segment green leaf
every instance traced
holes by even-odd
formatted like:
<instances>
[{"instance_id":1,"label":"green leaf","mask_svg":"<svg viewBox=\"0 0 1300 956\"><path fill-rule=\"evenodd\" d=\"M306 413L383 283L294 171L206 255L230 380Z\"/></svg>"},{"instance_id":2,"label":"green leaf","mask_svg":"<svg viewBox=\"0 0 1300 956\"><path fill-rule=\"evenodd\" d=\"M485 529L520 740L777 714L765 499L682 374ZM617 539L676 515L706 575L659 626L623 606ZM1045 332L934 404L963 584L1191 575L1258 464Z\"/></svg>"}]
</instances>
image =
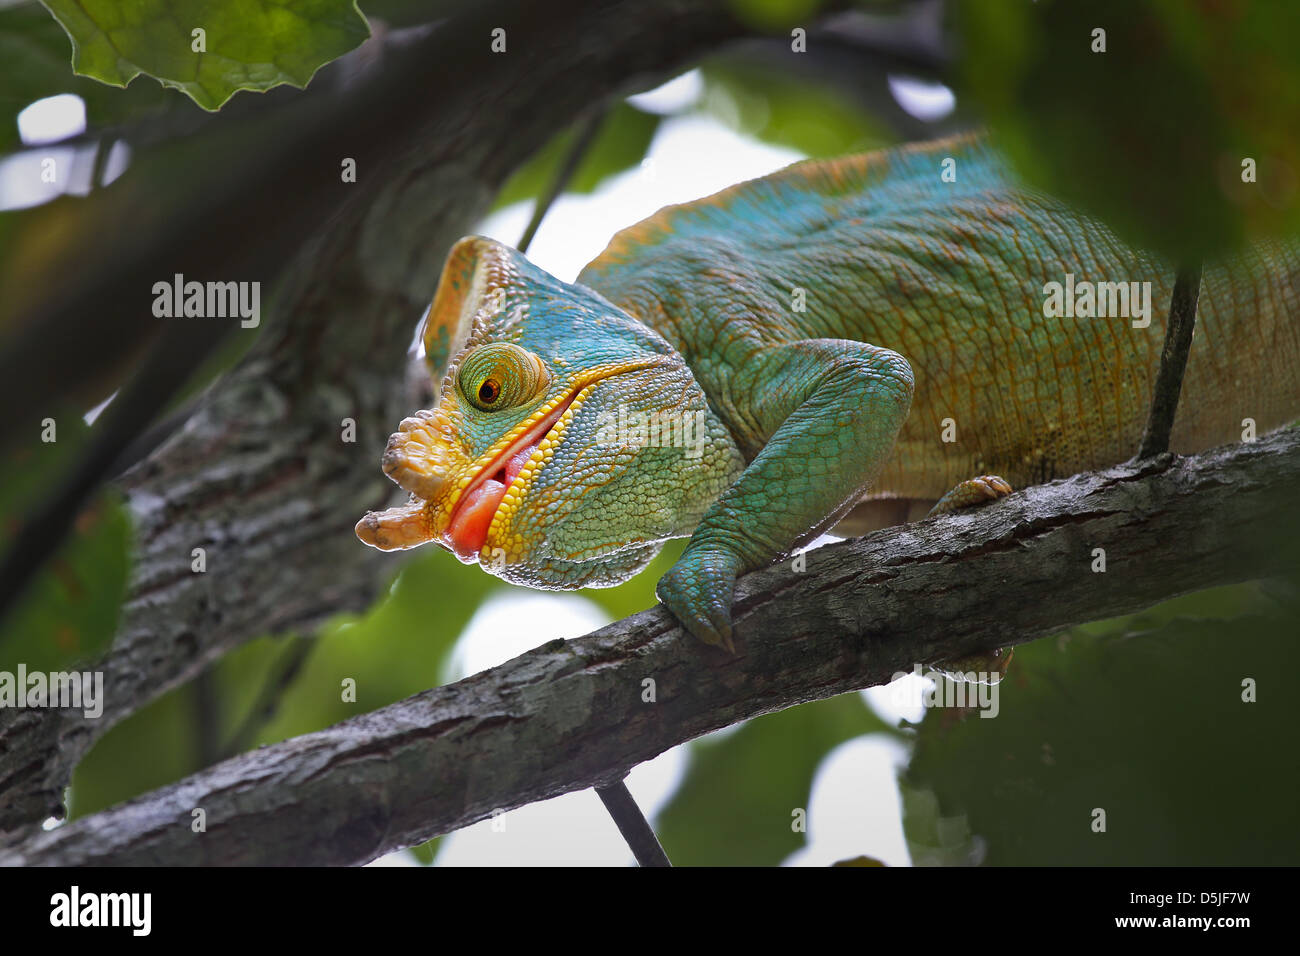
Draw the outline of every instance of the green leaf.
<instances>
[{"instance_id":1,"label":"green leaf","mask_svg":"<svg viewBox=\"0 0 1300 956\"><path fill-rule=\"evenodd\" d=\"M120 606L126 591L129 567L130 525L116 492L105 492L77 517L73 532L27 588L19 602L0 624L0 671L13 672L21 661L29 672L68 670L106 648L115 633ZM26 516L58 482L69 467L88 430L79 415L71 412L54 416L57 442L41 442L41 419L32 417L30 440L15 446L6 454L0 485L0 550L9 551L20 516Z\"/></svg>"},{"instance_id":2,"label":"green leaf","mask_svg":"<svg viewBox=\"0 0 1300 956\"><path fill-rule=\"evenodd\" d=\"M426 866L430 865L435 861L441 846L442 837L437 837L417 846L410 848L409 852L414 856L417 861Z\"/></svg>"},{"instance_id":3,"label":"green leaf","mask_svg":"<svg viewBox=\"0 0 1300 956\"><path fill-rule=\"evenodd\" d=\"M1182 263L1230 251L1248 237L1286 234L1299 228L1300 89L1300 5L1292 3L1196 4L1165 0L1137 4L1124 0L1098 0L1088 4L1044 1L1036 4L979 3L959 4L966 88L980 100L1003 147L1028 182L1092 212L1131 242ZM1257 183L1242 182L1245 159L1255 160ZM1096 29L1105 30L1105 52L1094 52Z\"/></svg>"},{"instance_id":4,"label":"green leaf","mask_svg":"<svg viewBox=\"0 0 1300 956\"><path fill-rule=\"evenodd\" d=\"M568 193L590 193L606 179L638 164L644 158L660 122L660 117L640 110L626 103L620 103L609 112L593 140L588 144L581 162L566 187ZM547 145L516 171L499 192L494 203L494 209L539 196L547 189L573 142L573 130L569 129L554 137Z\"/></svg>"},{"instance_id":5,"label":"green leaf","mask_svg":"<svg viewBox=\"0 0 1300 956\"><path fill-rule=\"evenodd\" d=\"M182 90L204 109L216 110L239 90L263 91L285 83L304 88L317 69L359 45L369 34L369 27L353 0L295 0L290 4L256 0L42 0L72 39L75 71L115 86L125 86L143 72L166 86ZM203 30L203 49L196 52L198 30Z\"/></svg>"},{"instance_id":6,"label":"green leaf","mask_svg":"<svg viewBox=\"0 0 1300 956\"><path fill-rule=\"evenodd\" d=\"M739 21L759 31L774 32L801 25L807 27L810 19L816 15L825 0L729 0L728 6Z\"/></svg>"},{"instance_id":7,"label":"green leaf","mask_svg":"<svg viewBox=\"0 0 1300 956\"><path fill-rule=\"evenodd\" d=\"M108 87L101 83L74 75L71 69L67 34L41 5L34 3L0 9L0 123L0 154L12 151L20 146L16 115L36 100L62 93L72 93L81 97L86 106L87 124L92 129L160 111L174 95L153 84L136 84L125 91Z\"/></svg>"},{"instance_id":8,"label":"green leaf","mask_svg":"<svg viewBox=\"0 0 1300 956\"><path fill-rule=\"evenodd\" d=\"M67 800L69 819L78 818L173 782L198 769L194 744L196 706L192 686L187 686L165 694L108 731L75 768Z\"/></svg>"},{"instance_id":9,"label":"green leaf","mask_svg":"<svg viewBox=\"0 0 1300 956\"><path fill-rule=\"evenodd\" d=\"M917 743L904 783L905 829L915 863L985 862L1000 865L1263 865L1293 863L1300 857L1300 824L1293 810L1300 779L1300 755L1287 742L1294 728L1293 677L1300 665L1300 647L1295 640L1294 610L1278 606L1254 584L1197 593L1140 615L1081 628L1017 648L1007 679L1001 685L997 717L955 719L951 711L930 711L920 725ZM1244 702L1243 681L1256 681L1257 703ZM1097 809L1105 810L1105 833L1092 829Z\"/></svg>"},{"instance_id":10,"label":"green leaf","mask_svg":"<svg viewBox=\"0 0 1300 956\"><path fill-rule=\"evenodd\" d=\"M805 834L792 829L794 811L808 808L813 777L824 756L842 741L877 731L891 731L855 693L806 704L752 720L718 740L706 738L691 744L691 762L681 787L659 816L655 828L669 858L677 865L776 865L805 844Z\"/></svg>"}]
</instances>

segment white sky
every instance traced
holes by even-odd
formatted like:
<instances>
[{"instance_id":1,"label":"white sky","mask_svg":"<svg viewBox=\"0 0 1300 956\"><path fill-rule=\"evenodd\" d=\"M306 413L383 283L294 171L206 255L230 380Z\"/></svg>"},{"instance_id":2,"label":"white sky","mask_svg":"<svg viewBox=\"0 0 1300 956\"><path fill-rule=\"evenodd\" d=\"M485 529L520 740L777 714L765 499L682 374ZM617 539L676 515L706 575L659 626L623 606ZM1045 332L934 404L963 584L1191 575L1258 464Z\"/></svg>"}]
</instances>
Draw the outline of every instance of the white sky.
<instances>
[{"instance_id":1,"label":"white sky","mask_svg":"<svg viewBox=\"0 0 1300 956\"><path fill-rule=\"evenodd\" d=\"M588 262L600 254L616 232L643 220L666 205L702 198L743 180L760 177L804 157L796 151L762 143L736 133L706 115L666 118L659 128L641 165L612 178L590 195L563 195L551 206L527 253L530 261L566 281L572 281ZM480 225L479 232L514 247L532 215L532 202L521 202L496 212Z\"/></svg>"},{"instance_id":2,"label":"white sky","mask_svg":"<svg viewBox=\"0 0 1300 956\"><path fill-rule=\"evenodd\" d=\"M16 119L21 143L27 148L0 160L0 211L27 208L52 200L63 194L86 195L90 191L97 147L94 143L77 146L55 146L59 141L85 132L87 120L84 101L77 95L64 93L36 100L19 112ZM130 160L130 149L120 139L111 145L103 169L102 185L108 185L124 172Z\"/></svg>"}]
</instances>

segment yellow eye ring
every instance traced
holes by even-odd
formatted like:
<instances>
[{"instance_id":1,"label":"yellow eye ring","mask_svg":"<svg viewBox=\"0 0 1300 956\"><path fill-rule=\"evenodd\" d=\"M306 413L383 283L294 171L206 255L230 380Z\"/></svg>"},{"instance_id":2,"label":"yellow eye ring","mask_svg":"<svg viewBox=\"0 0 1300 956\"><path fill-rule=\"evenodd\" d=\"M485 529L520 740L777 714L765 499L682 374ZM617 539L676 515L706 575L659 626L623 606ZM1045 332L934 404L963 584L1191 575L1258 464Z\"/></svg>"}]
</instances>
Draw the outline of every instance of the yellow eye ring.
<instances>
[{"instance_id":1,"label":"yellow eye ring","mask_svg":"<svg viewBox=\"0 0 1300 956\"><path fill-rule=\"evenodd\" d=\"M462 392L471 404L483 411L497 411L524 405L543 394L551 379L538 356L518 346L508 343L494 343L480 347L467 356L461 365L459 381Z\"/></svg>"}]
</instances>

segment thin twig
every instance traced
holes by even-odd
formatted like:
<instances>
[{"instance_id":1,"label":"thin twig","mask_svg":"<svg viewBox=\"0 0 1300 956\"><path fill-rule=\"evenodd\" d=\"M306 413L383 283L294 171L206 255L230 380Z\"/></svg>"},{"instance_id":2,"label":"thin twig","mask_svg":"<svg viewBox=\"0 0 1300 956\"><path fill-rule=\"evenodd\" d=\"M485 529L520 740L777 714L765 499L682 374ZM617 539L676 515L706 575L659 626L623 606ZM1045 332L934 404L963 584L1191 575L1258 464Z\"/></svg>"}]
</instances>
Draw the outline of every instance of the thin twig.
<instances>
[{"instance_id":1,"label":"thin twig","mask_svg":"<svg viewBox=\"0 0 1300 956\"><path fill-rule=\"evenodd\" d=\"M670 867L671 863L648 822L628 790L624 781L620 780L615 784L594 789L631 849L639 865L643 867Z\"/></svg>"},{"instance_id":2,"label":"thin twig","mask_svg":"<svg viewBox=\"0 0 1300 956\"><path fill-rule=\"evenodd\" d=\"M92 169L90 180L90 190L96 190L104 186L103 180L113 142L110 136L106 134L95 141Z\"/></svg>"},{"instance_id":3,"label":"thin twig","mask_svg":"<svg viewBox=\"0 0 1300 956\"><path fill-rule=\"evenodd\" d=\"M601 103L592 107L578 124L572 144L555 173L546 191L537 201L532 216L517 246L519 252L526 252L550 207L569 183L598 132L608 112L608 103Z\"/></svg>"},{"instance_id":4,"label":"thin twig","mask_svg":"<svg viewBox=\"0 0 1300 956\"><path fill-rule=\"evenodd\" d=\"M1168 326L1148 418L1137 455L1138 460L1151 458L1168 451L1170 439L1194 328L1202 271L1200 264L1179 269L1172 294Z\"/></svg>"},{"instance_id":5,"label":"thin twig","mask_svg":"<svg viewBox=\"0 0 1300 956\"><path fill-rule=\"evenodd\" d=\"M199 769L210 766L222 758L218 748L218 740L221 704L217 691L213 669L207 668L194 680L192 698L195 723L195 740L196 762Z\"/></svg>"}]
</instances>

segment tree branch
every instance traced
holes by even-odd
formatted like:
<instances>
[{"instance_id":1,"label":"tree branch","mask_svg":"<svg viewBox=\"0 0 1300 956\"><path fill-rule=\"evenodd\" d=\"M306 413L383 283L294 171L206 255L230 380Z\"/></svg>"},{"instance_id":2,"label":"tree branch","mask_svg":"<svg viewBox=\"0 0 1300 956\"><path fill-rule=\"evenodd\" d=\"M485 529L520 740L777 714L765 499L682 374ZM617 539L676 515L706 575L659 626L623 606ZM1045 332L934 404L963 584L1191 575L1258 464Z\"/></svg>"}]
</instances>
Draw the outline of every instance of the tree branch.
<instances>
[{"instance_id":1,"label":"tree branch","mask_svg":"<svg viewBox=\"0 0 1300 956\"><path fill-rule=\"evenodd\" d=\"M747 718L885 682L915 665L953 659L1023 642L1084 622L1129 613L1184 593L1300 568L1294 489L1300 485L1300 430L1287 428L1260 440L1181 459L1166 455L1027 489L985 508L898 527L810 552L803 574L783 563L741 579L735 605L737 653L731 656L692 640L659 607L571 641L554 641L490 670L320 731L241 755L148 795L36 836L0 856L4 864L357 864L535 800L618 781L630 768L674 746ZM1093 574L1094 548L1106 549L1108 571ZM207 833L191 831L193 809L206 811ZM656 703L642 700L646 679L655 681Z\"/></svg>"}]
</instances>

